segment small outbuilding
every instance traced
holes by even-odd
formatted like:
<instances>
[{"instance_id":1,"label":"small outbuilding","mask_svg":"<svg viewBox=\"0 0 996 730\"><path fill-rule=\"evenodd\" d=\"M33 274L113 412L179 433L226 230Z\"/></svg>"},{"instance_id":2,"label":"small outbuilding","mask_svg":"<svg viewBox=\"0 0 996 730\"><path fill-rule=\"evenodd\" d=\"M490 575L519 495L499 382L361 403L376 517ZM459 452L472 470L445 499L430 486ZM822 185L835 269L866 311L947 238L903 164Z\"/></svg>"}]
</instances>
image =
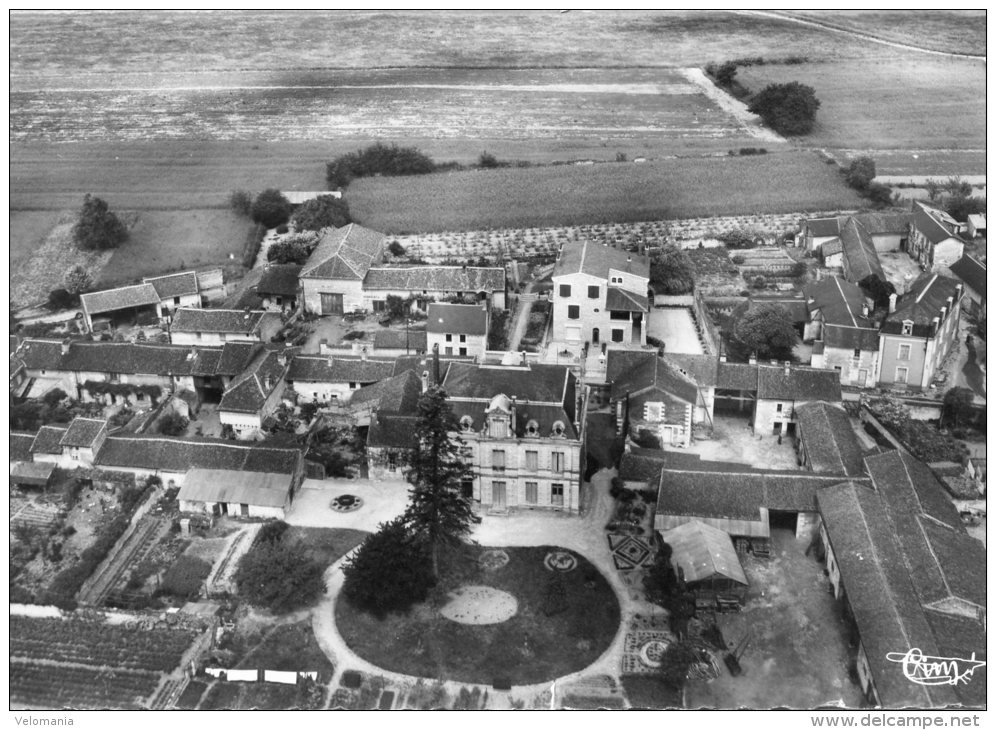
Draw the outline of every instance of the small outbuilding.
<instances>
[{"instance_id":1,"label":"small outbuilding","mask_svg":"<svg viewBox=\"0 0 996 730\"><path fill-rule=\"evenodd\" d=\"M693 520L668 531L658 531L659 540L672 548L671 560L676 570L680 570L687 587L696 597L696 603L699 608L711 609L727 607L734 603L741 605L745 602L748 582L732 540L726 532L697 520Z\"/></svg>"},{"instance_id":2,"label":"small outbuilding","mask_svg":"<svg viewBox=\"0 0 996 730\"><path fill-rule=\"evenodd\" d=\"M226 515L231 516L273 518L283 519L292 502L294 479L293 474L237 471L221 469L204 469L196 468L188 472L177 497L181 511L211 513L217 516Z\"/></svg>"}]
</instances>

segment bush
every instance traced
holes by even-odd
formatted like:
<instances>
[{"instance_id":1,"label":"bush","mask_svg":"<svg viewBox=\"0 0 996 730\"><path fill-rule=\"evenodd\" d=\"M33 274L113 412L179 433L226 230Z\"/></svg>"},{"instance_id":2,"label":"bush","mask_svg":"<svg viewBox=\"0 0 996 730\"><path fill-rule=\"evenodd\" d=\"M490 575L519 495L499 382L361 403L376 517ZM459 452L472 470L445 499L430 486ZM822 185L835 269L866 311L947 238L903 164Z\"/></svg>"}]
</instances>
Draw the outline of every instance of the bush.
<instances>
[{"instance_id":1,"label":"bush","mask_svg":"<svg viewBox=\"0 0 996 730\"><path fill-rule=\"evenodd\" d=\"M787 136L807 134L811 131L815 121L816 112L820 105L813 88L795 81L784 84L770 84L754 97L748 108L750 112L758 114L768 126L779 133Z\"/></svg>"},{"instance_id":2,"label":"bush","mask_svg":"<svg viewBox=\"0 0 996 730\"><path fill-rule=\"evenodd\" d=\"M404 247L397 241L392 241L388 247L388 251L392 256L399 257L403 257L406 255L406 251Z\"/></svg>"},{"instance_id":3,"label":"bush","mask_svg":"<svg viewBox=\"0 0 996 730\"><path fill-rule=\"evenodd\" d=\"M491 169L501 167L502 165L496 157L484 150L480 155L478 159L478 167L485 169Z\"/></svg>"},{"instance_id":4,"label":"bush","mask_svg":"<svg viewBox=\"0 0 996 730\"><path fill-rule=\"evenodd\" d=\"M210 573L212 568L211 564L201 559L187 555L182 555L170 565L165 574L157 594L166 594L188 600L194 597L199 593L204 582Z\"/></svg>"},{"instance_id":5,"label":"bush","mask_svg":"<svg viewBox=\"0 0 996 730\"><path fill-rule=\"evenodd\" d=\"M245 246L243 250L242 265L247 268L251 268L254 266L262 241L266 234L266 227L258 223L248 230Z\"/></svg>"},{"instance_id":6,"label":"bush","mask_svg":"<svg viewBox=\"0 0 996 730\"><path fill-rule=\"evenodd\" d=\"M717 239L729 249L750 249L756 247L756 238L752 233L741 229L734 229L718 235Z\"/></svg>"},{"instance_id":7,"label":"bush","mask_svg":"<svg viewBox=\"0 0 996 730\"><path fill-rule=\"evenodd\" d=\"M80 300L78 294L74 294L63 288L50 290L45 307L51 311L56 311L75 308L80 306Z\"/></svg>"},{"instance_id":8,"label":"bush","mask_svg":"<svg viewBox=\"0 0 996 730\"><path fill-rule=\"evenodd\" d=\"M862 156L853 160L844 172L845 179L848 185L853 188L860 191L866 191L876 175L876 167L873 159L866 156Z\"/></svg>"},{"instance_id":9,"label":"bush","mask_svg":"<svg viewBox=\"0 0 996 730\"><path fill-rule=\"evenodd\" d=\"M276 227L275 232L279 235L283 235L289 233L289 225L283 224Z\"/></svg>"},{"instance_id":10,"label":"bush","mask_svg":"<svg viewBox=\"0 0 996 730\"><path fill-rule=\"evenodd\" d=\"M427 174L436 171L437 167L431 159L414 148L402 148L394 144L388 146L380 142L359 151L343 155L328 163L326 170L327 183L331 189L345 188L354 178L378 175L394 176Z\"/></svg>"},{"instance_id":11,"label":"bush","mask_svg":"<svg viewBox=\"0 0 996 730\"><path fill-rule=\"evenodd\" d=\"M893 196L891 188L881 183L872 182L865 190L865 196L871 203L877 207L887 207L893 204Z\"/></svg>"},{"instance_id":12,"label":"bush","mask_svg":"<svg viewBox=\"0 0 996 730\"><path fill-rule=\"evenodd\" d=\"M279 190L270 188L259 194L253 202L250 213L252 220L268 229L275 228L280 225L287 223L291 212L291 204Z\"/></svg>"},{"instance_id":13,"label":"bush","mask_svg":"<svg viewBox=\"0 0 996 730\"><path fill-rule=\"evenodd\" d=\"M507 328L509 317L509 312L505 310L496 310L492 310L487 339L487 349L494 351L505 351L508 347L508 341Z\"/></svg>"},{"instance_id":14,"label":"bush","mask_svg":"<svg viewBox=\"0 0 996 730\"><path fill-rule=\"evenodd\" d=\"M279 542L290 527L287 523L281 520L276 520L265 523L257 534L256 543L274 543Z\"/></svg>"},{"instance_id":15,"label":"bush","mask_svg":"<svg viewBox=\"0 0 996 730\"><path fill-rule=\"evenodd\" d=\"M307 230L316 231L331 227L338 228L352 223L347 202L331 195L321 195L302 204L295 212L292 219L297 230Z\"/></svg>"},{"instance_id":16,"label":"bush","mask_svg":"<svg viewBox=\"0 0 996 730\"><path fill-rule=\"evenodd\" d=\"M252 205L252 196L247 191L241 190L233 190L229 197L229 203L232 210L241 215L246 216L250 216Z\"/></svg>"},{"instance_id":17,"label":"bush","mask_svg":"<svg viewBox=\"0 0 996 730\"><path fill-rule=\"evenodd\" d=\"M313 233L293 236L273 244L267 250L267 262L278 264L304 264L316 246L318 240Z\"/></svg>"},{"instance_id":18,"label":"bush","mask_svg":"<svg viewBox=\"0 0 996 730\"><path fill-rule=\"evenodd\" d=\"M278 613L284 613L310 605L326 591L322 565L308 557L304 546L289 544L284 538L274 542L258 541L240 561L235 578L240 595L252 604L266 608Z\"/></svg>"},{"instance_id":19,"label":"bush","mask_svg":"<svg viewBox=\"0 0 996 730\"><path fill-rule=\"evenodd\" d=\"M179 436L184 434L189 424L189 420L179 413L172 411L162 416L159 420L158 426L160 433L170 436Z\"/></svg>"},{"instance_id":20,"label":"bush","mask_svg":"<svg viewBox=\"0 0 996 730\"><path fill-rule=\"evenodd\" d=\"M735 255L731 257L731 262L736 265L743 265L746 261L745 257L741 255Z\"/></svg>"},{"instance_id":21,"label":"bush","mask_svg":"<svg viewBox=\"0 0 996 730\"><path fill-rule=\"evenodd\" d=\"M82 293L89 291L93 286L94 282L93 278L89 271L82 264L73 264L64 274L63 281L65 289L69 294L77 296Z\"/></svg>"},{"instance_id":22,"label":"bush","mask_svg":"<svg viewBox=\"0 0 996 730\"><path fill-rule=\"evenodd\" d=\"M366 338L366 332L362 330L354 330L346 333L343 337L343 341L348 341L362 339Z\"/></svg>"},{"instance_id":23,"label":"bush","mask_svg":"<svg viewBox=\"0 0 996 730\"><path fill-rule=\"evenodd\" d=\"M110 211L106 202L99 198L86 194L84 198L84 202L73 230L73 238L77 246L83 250L104 250L116 248L127 240L128 236L127 229L114 213Z\"/></svg>"}]
</instances>

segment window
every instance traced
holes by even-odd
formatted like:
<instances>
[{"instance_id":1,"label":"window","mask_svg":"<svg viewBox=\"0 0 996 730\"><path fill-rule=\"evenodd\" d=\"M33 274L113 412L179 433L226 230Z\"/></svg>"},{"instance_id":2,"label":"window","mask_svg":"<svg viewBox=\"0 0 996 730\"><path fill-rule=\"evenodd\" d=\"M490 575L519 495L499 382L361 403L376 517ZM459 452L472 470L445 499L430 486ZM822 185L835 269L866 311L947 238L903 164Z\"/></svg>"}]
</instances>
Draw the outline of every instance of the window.
<instances>
[{"instance_id":1,"label":"window","mask_svg":"<svg viewBox=\"0 0 996 730\"><path fill-rule=\"evenodd\" d=\"M535 420L530 420L526 425L526 436L533 437L537 437L539 433L538 424Z\"/></svg>"},{"instance_id":2,"label":"window","mask_svg":"<svg viewBox=\"0 0 996 730\"><path fill-rule=\"evenodd\" d=\"M460 344L461 343L466 343L466 335L461 334L459 337Z\"/></svg>"},{"instance_id":3,"label":"window","mask_svg":"<svg viewBox=\"0 0 996 730\"><path fill-rule=\"evenodd\" d=\"M783 404L781 403L777 403L776 406L776 412L780 414L783 410Z\"/></svg>"},{"instance_id":4,"label":"window","mask_svg":"<svg viewBox=\"0 0 996 730\"><path fill-rule=\"evenodd\" d=\"M571 296L571 286L567 284L561 284L559 287L559 293L560 297L567 298Z\"/></svg>"},{"instance_id":5,"label":"window","mask_svg":"<svg viewBox=\"0 0 996 730\"><path fill-rule=\"evenodd\" d=\"M463 479L461 482L461 491L463 496L467 498L473 498L473 479Z\"/></svg>"},{"instance_id":6,"label":"window","mask_svg":"<svg viewBox=\"0 0 996 730\"><path fill-rule=\"evenodd\" d=\"M467 354L467 348L465 347L460 347L458 353L461 356L466 356Z\"/></svg>"},{"instance_id":7,"label":"window","mask_svg":"<svg viewBox=\"0 0 996 730\"><path fill-rule=\"evenodd\" d=\"M373 300L372 305L373 312L384 312L386 309L386 300Z\"/></svg>"},{"instance_id":8,"label":"window","mask_svg":"<svg viewBox=\"0 0 996 730\"><path fill-rule=\"evenodd\" d=\"M460 420L461 430L467 432L471 431L473 423L471 417L465 414Z\"/></svg>"},{"instance_id":9,"label":"window","mask_svg":"<svg viewBox=\"0 0 996 730\"><path fill-rule=\"evenodd\" d=\"M318 393L319 392L315 391L313 393L313 400L318 400Z\"/></svg>"},{"instance_id":10,"label":"window","mask_svg":"<svg viewBox=\"0 0 996 730\"><path fill-rule=\"evenodd\" d=\"M563 436L565 432L565 428L563 422L558 421L553 424L553 436Z\"/></svg>"},{"instance_id":11,"label":"window","mask_svg":"<svg viewBox=\"0 0 996 730\"><path fill-rule=\"evenodd\" d=\"M505 470L505 450L492 450L492 466L494 471L500 472Z\"/></svg>"},{"instance_id":12,"label":"window","mask_svg":"<svg viewBox=\"0 0 996 730\"><path fill-rule=\"evenodd\" d=\"M855 348L853 352L853 355L854 359L860 359L861 353L861 352L860 348Z\"/></svg>"},{"instance_id":13,"label":"window","mask_svg":"<svg viewBox=\"0 0 996 730\"><path fill-rule=\"evenodd\" d=\"M525 451L525 470L534 472L538 470L538 451Z\"/></svg>"},{"instance_id":14,"label":"window","mask_svg":"<svg viewBox=\"0 0 996 730\"><path fill-rule=\"evenodd\" d=\"M600 295L600 287L596 285L592 285L587 287L588 299L598 299Z\"/></svg>"},{"instance_id":15,"label":"window","mask_svg":"<svg viewBox=\"0 0 996 730\"><path fill-rule=\"evenodd\" d=\"M282 298L280 297L275 297L275 302L276 306L282 306Z\"/></svg>"},{"instance_id":16,"label":"window","mask_svg":"<svg viewBox=\"0 0 996 730\"><path fill-rule=\"evenodd\" d=\"M448 346L443 349L445 349L444 354L447 355L452 356L453 354L453 348L452 346Z\"/></svg>"},{"instance_id":17,"label":"window","mask_svg":"<svg viewBox=\"0 0 996 730\"><path fill-rule=\"evenodd\" d=\"M388 470L391 472L397 472L397 455L392 452L388 454Z\"/></svg>"},{"instance_id":18,"label":"window","mask_svg":"<svg viewBox=\"0 0 996 730\"><path fill-rule=\"evenodd\" d=\"M563 473L564 469L564 452L552 452L551 468L554 473Z\"/></svg>"},{"instance_id":19,"label":"window","mask_svg":"<svg viewBox=\"0 0 996 730\"><path fill-rule=\"evenodd\" d=\"M355 382L349 382L349 388L352 389L356 389L357 387L357 383Z\"/></svg>"},{"instance_id":20,"label":"window","mask_svg":"<svg viewBox=\"0 0 996 730\"><path fill-rule=\"evenodd\" d=\"M896 370L895 381L896 383L905 384L908 382L908 368L904 367L898 367Z\"/></svg>"},{"instance_id":21,"label":"window","mask_svg":"<svg viewBox=\"0 0 996 730\"><path fill-rule=\"evenodd\" d=\"M909 360L911 352L911 345L907 344L899 345L897 359L900 360Z\"/></svg>"},{"instance_id":22,"label":"window","mask_svg":"<svg viewBox=\"0 0 996 730\"><path fill-rule=\"evenodd\" d=\"M662 421L664 416L664 404L661 402L646 402L644 405L644 421L657 422Z\"/></svg>"},{"instance_id":23,"label":"window","mask_svg":"<svg viewBox=\"0 0 996 730\"><path fill-rule=\"evenodd\" d=\"M568 319L580 319L579 305L568 305Z\"/></svg>"},{"instance_id":24,"label":"window","mask_svg":"<svg viewBox=\"0 0 996 730\"><path fill-rule=\"evenodd\" d=\"M198 341L202 340L202 334L201 332L197 332L195 335L195 339Z\"/></svg>"},{"instance_id":25,"label":"window","mask_svg":"<svg viewBox=\"0 0 996 730\"><path fill-rule=\"evenodd\" d=\"M610 311L610 319L615 320L624 320L628 321L630 318L630 313L627 311Z\"/></svg>"},{"instance_id":26,"label":"window","mask_svg":"<svg viewBox=\"0 0 996 730\"><path fill-rule=\"evenodd\" d=\"M173 303L175 306L179 306L180 304L180 297L174 297L173 299Z\"/></svg>"},{"instance_id":27,"label":"window","mask_svg":"<svg viewBox=\"0 0 996 730\"><path fill-rule=\"evenodd\" d=\"M614 284L621 284L624 282L623 281L622 277L617 276L613 276L610 278L610 282Z\"/></svg>"},{"instance_id":28,"label":"window","mask_svg":"<svg viewBox=\"0 0 996 730\"><path fill-rule=\"evenodd\" d=\"M907 321L903 321L902 326L902 335L912 335L913 322L908 320Z\"/></svg>"},{"instance_id":29,"label":"window","mask_svg":"<svg viewBox=\"0 0 996 730\"><path fill-rule=\"evenodd\" d=\"M538 482L525 482L525 502L532 504L536 504L538 501Z\"/></svg>"},{"instance_id":30,"label":"window","mask_svg":"<svg viewBox=\"0 0 996 730\"><path fill-rule=\"evenodd\" d=\"M611 338L612 342L619 343L623 342L625 335L625 331L621 329L612 329L611 334Z\"/></svg>"},{"instance_id":31,"label":"window","mask_svg":"<svg viewBox=\"0 0 996 730\"><path fill-rule=\"evenodd\" d=\"M564 502L564 485L562 484L555 483L551 485L551 505L563 506Z\"/></svg>"},{"instance_id":32,"label":"window","mask_svg":"<svg viewBox=\"0 0 996 730\"><path fill-rule=\"evenodd\" d=\"M445 337L445 341L448 342L452 342L452 334L446 334Z\"/></svg>"}]
</instances>

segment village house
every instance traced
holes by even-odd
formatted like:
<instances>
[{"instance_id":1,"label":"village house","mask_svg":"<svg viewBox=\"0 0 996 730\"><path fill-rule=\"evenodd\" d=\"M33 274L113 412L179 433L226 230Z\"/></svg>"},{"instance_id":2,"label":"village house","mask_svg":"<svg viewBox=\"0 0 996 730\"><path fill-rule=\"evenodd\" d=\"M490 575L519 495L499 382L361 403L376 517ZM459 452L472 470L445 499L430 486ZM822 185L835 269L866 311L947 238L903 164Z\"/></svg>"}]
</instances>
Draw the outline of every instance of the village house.
<instances>
[{"instance_id":1,"label":"village house","mask_svg":"<svg viewBox=\"0 0 996 730\"><path fill-rule=\"evenodd\" d=\"M293 388L298 403L309 402L325 404L342 404L349 401L354 392L361 388L378 382L395 375L399 362L393 359L373 359L365 356L353 357L334 355L298 355L292 359L287 375L287 385Z\"/></svg>"},{"instance_id":2,"label":"village house","mask_svg":"<svg viewBox=\"0 0 996 730\"><path fill-rule=\"evenodd\" d=\"M431 303L428 308L426 328L427 338L427 347L431 350L434 345L438 346L440 353L447 356L476 357L483 356L487 349L487 338L489 319L487 307L467 304Z\"/></svg>"},{"instance_id":3,"label":"village house","mask_svg":"<svg viewBox=\"0 0 996 730\"><path fill-rule=\"evenodd\" d=\"M913 216L909 238L906 250L911 257L918 262L924 271L936 272L940 267L949 267L962 257L964 250L964 240L959 236L960 224L944 211L922 201L913 201Z\"/></svg>"},{"instance_id":4,"label":"village house","mask_svg":"<svg viewBox=\"0 0 996 730\"><path fill-rule=\"evenodd\" d=\"M202 297L197 273L190 271L157 277L148 277L140 284L93 292L80 295L84 325L87 331L93 331L96 324L106 323L115 326L122 324L152 324L181 307L201 307Z\"/></svg>"},{"instance_id":5,"label":"village house","mask_svg":"<svg viewBox=\"0 0 996 730\"><path fill-rule=\"evenodd\" d=\"M262 427L269 416L273 414L281 402L283 394L287 386L286 377L292 359L297 352L297 348L277 349L271 346L259 351L244 371L234 378L221 397L218 408L219 421L230 428L239 440L255 439L261 436Z\"/></svg>"},{"instance_id":6,"label":"village house","mask_svg":"<svg viewBox=\"0 0 996 730\"><path fill-rule=\"evenodd\" d=\"M552 273L553 287L552 347L578 354L585 346L607 348L641 347L645 345L650 311L649 289L650 263L648 259L619 249L586 241L578 245L567 245L562 248Z\"/></svg>"},{"instance_id":7,"label":"village house","mask_svg":"<svg viewBox=\"0 0 996 730\"><path fill-rule=\"evenodd\" d=\"M360 388L353 392L347 403L347 410L356 426L360 428L368 427L377 414L387 419L390 415L414 415L417 411L417 404L422 391L422 381L413 369L406 369L399 374Z\"/></svg>"},{"instance_id":8,"label":"village house","mask_svg":"<svg viewBox=\"0 0 996 730\"><path fill-rule=\"evenodd\" d=\"M693 423L700 394L695 382L653 351L609 350L606 364L606 379L610 386L610 404L615 420L617 433L622 433L628 420L631 434L645 428L658 436L664 445L684 447L690 444Z\"/></svg>"},{"instance_id":9,"label":"village house","mask_svg":"<svg viewBox=\"0 0 996 730\"><path fill-rule=\"evenodd\" d=\"M857 285L837 277L829 277L816 282L811 282L804 287L809 317L805 327L803 340L813 340L811 367L838 370L841 385L860 388L874 387L878 361L879 339L878 331L870 317L870 312L864 293Z\"/></svg>"},{"instance_id":10,"label":"village house","mask_svg":"<svg viewBox=\"0 0 996 730\"><path fill-rule=\"evenodd\" d=\"M102 419L76 417L66 426L42 426L33 438L28 450L32 458L23 460L38 463L50 463L65 469L88 468L93 466L97 454L108 436L107 422ZM12 451L10 460L15 460L15 455Z\"/></svg>"},{"instance_id":11,"label":"village house","mask_svg":"<svg viewBox=\"0 0 996 730\"><path fill-rule=\"evenodd\" d=\"M915 282L908 293L897 299L895 294L890 298L889 313L879 330L879 365L874 379L880 386L919 390L929 388L937 370L957 338L963 288L962 284L953 279L936 274L926 274Z\"/></svg>"},{"instance_id":12,"label":"village house","mask_svg":"<svg viewBox=\"0 0 996 730\"><path fill-rule=\"evenodd\" d=\"M198 277L193 270L179 273L157 277L144 278L143 282L152 285L160 301L160 309L163 316L168 316L178 308L198 308L202 306L202 297Z\"/></svg>"},{"instance_id":13,"label":"village house","mask_svg":"<svg viewBox=\"0 0 996 730\"><path fill-rule=\"evenodd\" d=\"M965 296L963 300L964 311L972 316L985 319L987 312L986 286L987 266L974 257L966 254L950 266L951 273L963 282Z\"/></svg>"},{"instance_id":14,"label":"village house","mask_svg":"<svg viewBox=\"0 0 996 730\"><path fill-rule=\"evenodd\" d=\"M383 266L386 236L353 223L341 228L327 230L300 272L304 311L324 315L340 315L356 311L386 312L388 296L415 297L422 309L431 300L468 297L501 309L506 306L506 286L504 269L500 267L432 266Z\"/></svg>"},{"instance_id":15,"label":"village house","mask_svg":"<svg viewBox=\"0 0 996 730\"><path fill-rule=\"evenodd\" d=\"M169 333L170 341L175 345L222 345L227 342L268 342L282 327L279 313L256 310L228 309L178 309L173 314L173 320L170 324Z\"/></svg>"},{"instance_id":16,"label":"village house","mask_svg":"<svg viewBox=\"0 0 996 730\"><path fill-rule=\"evenodd\" d=\"M885 282L886 278L878 254L884 252L904 250L907 244L910 226L913 216L909 213L866 213L853 215L811 219L803 221L798 239L806 250L819 255L826 267L840 270L847 280L856 283L873 274Z\"/></svg>"},{"instance_id":17,"label":"village house","mask_svg":"<svg viewBox=\"0 0 996 730\"><path fill-rule=\"evenodd\" d=\"M156 403L167 393L193 392L199 402L217 403L233 378L244 370L261 345L249 343L228 343L223 346L204 347L143 343L26 339L20 345L16 354L25 367L26 384L18 390L21 396L37 398L58 387L72 397L86 401L97 400L146 406Z\"/></svg>"},{"instance_id":18,"label":"village house","mask_svg":"<svg viewBox=\"0 0 996 730\"><path fill-rule=\"evenodd\" d=\"M303 266L295 264L269 264L263 268L258 280L251 288L260 301L259 307L265 311L289 314L298 309L299 277Z\"/></svg>"}]
</instances>

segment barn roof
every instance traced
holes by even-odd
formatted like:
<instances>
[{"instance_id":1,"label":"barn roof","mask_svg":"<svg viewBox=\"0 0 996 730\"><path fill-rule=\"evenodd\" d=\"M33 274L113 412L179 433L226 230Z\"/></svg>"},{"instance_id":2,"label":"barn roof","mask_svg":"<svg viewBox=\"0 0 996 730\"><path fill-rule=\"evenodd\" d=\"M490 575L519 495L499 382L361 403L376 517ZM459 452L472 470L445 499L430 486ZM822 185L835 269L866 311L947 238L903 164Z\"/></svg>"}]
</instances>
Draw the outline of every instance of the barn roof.
<instances>
[{"instance_id":1,"label":"barn roof","mask_svg":"<svg viewBox=\"0 0 996 730\"><path fill-rule=\"evenodd\" d=\"M860 281L873 273L885 282L886 277L877 253L871 233L854 217L850 217L842 227L840 237L843 248L843 253L847 261L849 278L855 281Z\"/></svg>"},{"instance_id":2,"label":"barn roof","mask_svg":"<svg viewBox=\"0 0 996 730\"><path fill-rule=\"evenodd\" d=\"M143 279L144 283L151 284L154 288L160 300L166 300L178 297L199 294L198 280L195 271L188 271L157 277L148 277Z\"/></svg>"},{"instance_id":3,"label":"barn roof","mask_svg":"<svg viewBox=\"0 0 996 730\"><path fill-rule=\"evenodd\" d=\"M262 507L282 507L289 501L293 480L292 475L284 473L235 471L224 469L212 469L194 468L188 472L176 499L181 501L215 503L219 502L245 504Z\"/></svg>"},{"instance_id":4,"label":"barn roof","mask_svg":"<svg viewBox=\"0 0 996 730\"><path fill-rule=\"evenodd\" d=\"M61 441L66 432L67 428L47 425L41 427L37 433L30 449L32 454L40 453L47 454L62 454L62 448Z\"/></svg>"},{"instance_id":5,"label":"barn roof","mask_svg":"<svg viewBox=\"0 0 996 730\"><path fill-rule=\"evenodd\" d=\"M785 366L759 365L757 391L759 399L807 400L808 401L819 400L839 402L842 398L839 376L837 371L802 367L789 367L787 372Z\"/></svg>"},{"instance_id":6,"label":"barn roof","mask_svg":"<svg viewBox=\"0 0 996 730\"><path fill-rule=\"evenodd\" d=\"M259 295L295 296L298 290L300 273L303 266L296 264L271 264L262 269L258 280L252 287Z\"/></svg>"},{"instance_id":7,"label":"barn roof","mask_svg":"<svg viewBox=\"0 0 996 730\"><path fill-rule=\"evenodd\" d=\"M649 390L657 390L668 394L686 403L695 404L698 392L696 383L668 361L658 357L657 351L625 351L609 350L606 367L607 375L612 371L611 386L611 399L623 399L627 393L636 394ZM615 360L610 371L609 362Z\"/></svg>"},{"instance_id":8,"label":"barn roof","mask_svg":"<svg viewBox=\"0 0 996 730\"><path fill-rule=\"evenodd\" d=\"M411 414L415 412L421 392L421 385L418 376L411 370L406 370L400 374L361 388L352 393L349 403L349 407L354 407L368 405L379 412Z\"/></svg>"},{"instance_id":9,"label":"barn roof","mask_svg":"<svg viewBox=\"0 0 996 730\"><path fill-rule=\"evenodd\" d=\"M317 356L298 355L291 361L287 376L291 382L358 383L373 383L391 377L394 373L395 361L386 359L364 359L359 357Z\"/></svg>"},{"instance_id":10,"label":"barn roof","mask_svg":"<svg viewBox=\"0 0 996 730\"><path fill-rule=\"evenodd\" d=\"M951 238L961 241L960 237L957 233L957 222L943 211L919 201L913 201L913 223L917 230L921 233L933 244L937 244Z\"/></svg>"},{"instance_id":11,"label":"barn roof","mask_svg":"<svg viewBox=\"0 0 996 730\"><path fill-rule=\"evenodd\" d=\"M855 284L838 277L829 277L822 280L808 283L803 287L803 292L807 299L808 310L812 313L819 311L825 324L833 324L857 327L871 327L870 320L861 313L866 303L863 291Z\"/></svg>"},{"instance_id":12,"label":"barn roof","mask_svg":"<svg viewBox=\"0 0 996 730\"><path fill-rule=\"evenodd\" d=\"M661 539L672 548L672 562L683 571L685 581L691 583L717 576L735 581L746 586L748 581L735 549L730 535L722 530L697 520L694 520L666 531L659 531Z\"/></svg>"},{"instance_id":13,"label":"barn roof","mask_svg":"<svg viewBox=\"0 0 996 730\"><path fill-rule=\"evenodd\" d=\"M986 265L969 255L965 255L956 262L950 266L950 270L969 287L984 298L986 297L986 285L987 269Z\"/></svg>"},{"instance_id":14,"label":"barn roof","mask_svg":"<svg viewBox=\"0 0 996 730\"><path fill-rule=\"evenodd\" d=\"M178 308L174 314L170 330L176 332L243 333L249 334L256 330L267 313L261 310L213 309L187 308Z\"/></svg>"},{"instance_id":15,"label":"barn roof","mask_svg":"<svg viewBox=\"0 0 996 730\"><path fill-rule=\"evenodd\" d=\"M92 448L102 432L107 428L107 422L102 419L75 417L71 423L59 443L63 446L86 448Z\"/></svg>"},{"instance_id":16,"label":"barn roof","mask_svg":"<svg viewBox=\"0 0 996 730\"><path fill-rule=\"evenodd\" d=\"M91 315L124 309L159 304L160 298L155 287L149 283L135 285L102 291L83 294L79 297L83 308Z\"/></svg>"},{"instance_id":17,"label":"barn roof","mask_svg":"<svg viewBox=\"0 0 996 730\"><path fill-rule=\"evenodd\" d=\"M525 366L505 366L479 365L471 363L452 362L447 369L442 385L450 399L490 399L498 393L524 401L555 404L567 406L566 392L577 381L568 367L549 364L533 364Z\"/></svg>"},{"instance_id":18,"label":"barn roof","mask_svg":"<svg viewBox=\"0 0 996 730\"><path fill-rule=\"evenodd\" d=\"M181 473L185 473L192 468L219 469L238 471L294 474L303 459L299 449L266 446L257 443L205 438L184 438L145 434L123 435L109 435L95 458L96 465Z\"/></svg>"},{"instance_id":19,"label":"barn roof","mask_svg":"<svg viewBox=\"0 0 996 730\"><path fill-rule=\"evenodd\" d=\"M362 280L370 268L381 257L385 235L352 223L339 229L327 229L301 270L301 278L325 278Z\"/></svg>"},{"instance_id":20,"label":"barn roof","mask_svg":"<svg viewBox=\"0 0 996 730\"><path fill-rule=\"evenodd\" d=\"M861 447L851 426L850 418L841 406L820 401L802 405L796 409L796 414L801 438L805 446L813 471L851 476L860 476L864 474L864 463Z\"/></svg>"},{"instance_id":21,"label":"barn roof","mask_svg":"<svg viewBox=\"0 0 996 730\"><path fill-rule=\"evenodd\" d=\"M845 217L830 217L828 218L815 218L806 220L804 224L812 236L821 238L826 237L837 236L840 231L840 226Z\"/></svg>"},{"instance_id":22,"label":"barn roof","mask_svg":"<svg viewBox=\"0 0 996 730\"><path fill-rule=\"evenodd\" d=\"M503 291L505 287L505 272L503 268L497 267L422 266L371 267L366 273L363 283L364 290L456 292L488 292Z\"/></svg>"},{"instance_id":23,"label":"barn roof","mask_svg":"<svg viewBox=\"0 0 996 730\"><path fill-rule=\"evenodd\" d=\"M47 485L55 468L55 464L50 462L34 462L28 461L15 463L10 470L10 480L15 483L20 484L43 486Z\"/></svg>"},{"instance_id":24,"label":"barn roof","mask_svg":"<svg viewBox=\"0 0 996 730\"><path fill-rule=\"evenodd\" d=\"M414 352L425 352L427 348L427 334L425 329L410 329L409 331L392 329L381 329L374 334L374 350L395 349L402 349L406 348Z\"/></svg>"},{"instance_id":25,"label":"barn roof","mask_svg":"<svg viewBox=\"0 0 996 730\"><path fill-rule=\"evenodd\" d=\"M607 289L605 309L609 311L646 312L650 309L649 299L645 296L623 289L617 287L609 286Z\"/></svg>"},{"instance_id":26,"label":"barn roof","mask_svg":"<svg viewBox=\"0 0 996 730\"><path fill-rule=\"evenodd\" d=\"M9 435L9 462L26 461L32 461L31 448L35 440L36 434L32 433L11 431Z\"/></svg>"},{"instance_id":27,"label":"barn roof","mask_svg":"<svg viewBox=\"0 0 996 730\"><path fill-rule=\"evenodd\" d=\"M246 413L258 413L289 369L289 360L298 349L292 348L281 350L267 348L257 354L246 370L233 379L223 394L219 406L219 410Z\"/></svg>"}]
</instances>

